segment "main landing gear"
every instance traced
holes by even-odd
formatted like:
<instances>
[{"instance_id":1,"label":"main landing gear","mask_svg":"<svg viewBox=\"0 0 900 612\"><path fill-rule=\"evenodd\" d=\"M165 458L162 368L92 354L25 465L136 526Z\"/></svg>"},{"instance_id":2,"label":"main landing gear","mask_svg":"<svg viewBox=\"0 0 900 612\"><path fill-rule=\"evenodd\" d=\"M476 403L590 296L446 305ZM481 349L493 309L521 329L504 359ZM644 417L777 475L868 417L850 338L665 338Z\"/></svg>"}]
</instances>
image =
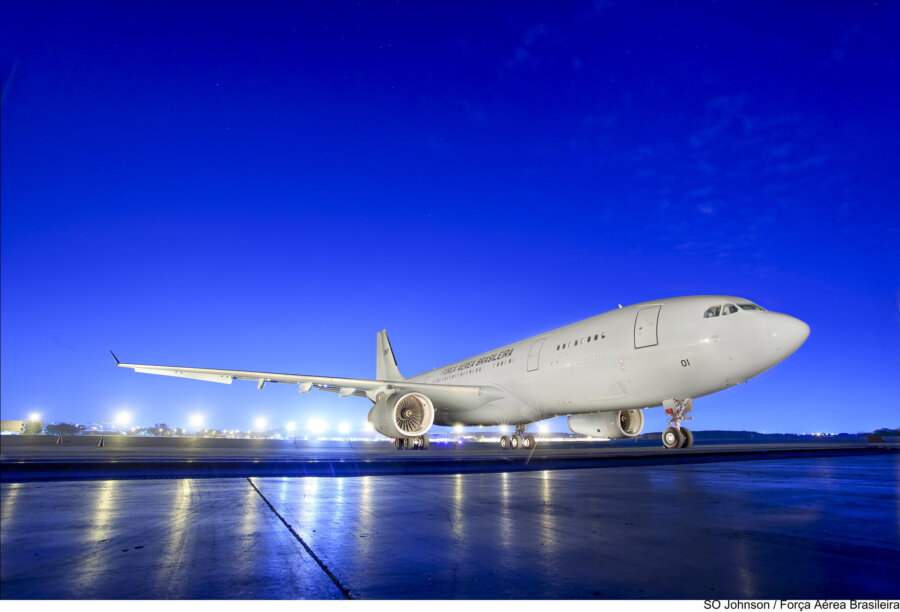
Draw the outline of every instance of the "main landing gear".
<instances>
[{"instance_id":1,"label":"main landing gear","mask_svg":"<svg viewBox=\"0 0 900 612\"><path fill-rule=\"evenodd\" d=\"M662 440L664 447L668 449L685 448L690 448L693 444L693 433L687 428L680 425L685 421L694 419L686 414L692 411L692 400L689 398L684 400L666 400L662 403L669 418L668 422L671 425L662 432Z\"/></svg>"},{"instance_id":2,"label":"main landing gear","mask_svg":"<svg viewBox=\"0 0 900 612\"><path fill-rule=\"evenodd\" d=\"M401 438L395 440L396 450L426 450L430 447L428 434L424 434L420 436L409 438Z\"/></svg>"},{"instance_id":3,"label":"main landing gear","mask_svg":"<svg viewBox=\"0 0 900 612\"><path fill-rule=\"evenodd\" d=\"M500 439L500 448L503 450L517 450L521 448L528 450L534 449L536 445L535 438L529 434L526 435L526 425L516 425L516 433L512 436L502 436Z\"/></svg>"}]
</instances>

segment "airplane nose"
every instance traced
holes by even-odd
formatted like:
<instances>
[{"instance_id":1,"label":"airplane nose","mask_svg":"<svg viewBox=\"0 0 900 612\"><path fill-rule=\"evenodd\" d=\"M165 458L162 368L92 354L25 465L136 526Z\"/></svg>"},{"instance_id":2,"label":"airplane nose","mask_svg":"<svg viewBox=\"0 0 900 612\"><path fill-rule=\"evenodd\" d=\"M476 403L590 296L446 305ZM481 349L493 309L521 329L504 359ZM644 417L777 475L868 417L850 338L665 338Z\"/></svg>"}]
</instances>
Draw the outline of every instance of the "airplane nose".
<instances>
[{"instance_id":1,"label":"airplane nose","mask_svg":"<svg viewBox=\"0 0 900 612\"><path fill-rule=\"evenodd\" d=\"M805 342L809 335L810 329L806 323L794 317L778 313L771 313L773 316L769 323L770 338L773 348L778 353L781 358L785 358L794 352Z\"/></svg>"}]
</instances>

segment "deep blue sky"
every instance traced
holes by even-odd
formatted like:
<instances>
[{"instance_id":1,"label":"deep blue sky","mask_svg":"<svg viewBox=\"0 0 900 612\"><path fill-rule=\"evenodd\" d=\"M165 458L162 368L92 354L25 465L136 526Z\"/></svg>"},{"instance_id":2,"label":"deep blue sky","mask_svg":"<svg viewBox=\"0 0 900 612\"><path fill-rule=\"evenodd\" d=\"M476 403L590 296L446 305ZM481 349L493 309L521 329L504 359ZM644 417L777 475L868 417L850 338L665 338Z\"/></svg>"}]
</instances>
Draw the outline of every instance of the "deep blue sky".
<instances>
[{"instance_id":1,"label":"deep blue sky","mask_svg":"<svg viewBox=\"0 0 900 612\"><path fill-rule=\"evenodd\" d=\"M315 393L300 397L293 386L222 385L135 374L114 368L107 347L128 361L361 377L374 377L375 332L387 327L403 374L410 375L626 304L698 292L737 294L809 322L812 336L795 356L747 384L695 402L693 428L852 432L900 423L900 6L897 2L795 3L771 2L473 4L403 3L239 6L187 3L3 3L0 23L2 98L2 417L19 418L36 409L48 420L105 420L126 407L140 424L186 425L190 412L204 412L210 426L247 429L258 414L277 424L317 417L363 424L370 402ZM647 413L649 431L664 427L662 408Z\"/></svg>"}]
</instances>

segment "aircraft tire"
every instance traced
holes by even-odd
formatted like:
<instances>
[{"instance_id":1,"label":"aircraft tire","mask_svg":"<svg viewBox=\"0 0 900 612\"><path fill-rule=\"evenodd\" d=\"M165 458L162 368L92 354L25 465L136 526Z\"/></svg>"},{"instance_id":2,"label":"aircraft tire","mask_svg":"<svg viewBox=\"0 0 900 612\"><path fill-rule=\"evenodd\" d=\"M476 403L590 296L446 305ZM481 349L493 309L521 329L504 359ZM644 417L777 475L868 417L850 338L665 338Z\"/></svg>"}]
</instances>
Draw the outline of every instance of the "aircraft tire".
<instances>
[{"instance_id":1,"label":"aircraft tire","mask_svg":"<svg viewBox=\"0 0 900 612\"><path fill-rule=\"evenodd\" d=\"M693 446L694 438L693 433L688 429L684 427L681 427L680 430L684 438L684 441L681 448L689 448Z\"/></svg>"},{"instance_id":2,"label":"aircraft tire","mask_svg":"<svg viewBox=\"0 0 900 612\"><path fill-rule=\"evenodd\" d=\"M517 450L521 447L522 443L521 436L515 435L510 438L510 446L512 450Z\"/></svg>"},{"instance_id":3,"label":"aircraft tire","mask_svg":"<svg viewBox=\"0 0 900 612\"><path fill-rule=\"evenodd\" d=\"M681 447L684 441L684 437L679 430L674 427L669 427L662 432L662 439L664 447L668 449L676 449Z\"/></svg>"},{"instance_id":4,"label":"aircraft tire","mask_svg":"<svg viewBox=\"0 0 900 612\"><path fill-rule=\"evenodd\" d=\"M510 440L508 436L502 436L500 439L500 448L503 450L507 450L510 446Z\"/></svg>"},{"instance_id":5,"label":"aircraft tire","mask_svg":"<svg viewBox=\"0 0 900 612\"><path fill-rule=\"evenodd\" d=\"M535 437L529 434L525 436L523 441L525 449L534 449L536 445Z\"/></svg>"},{"instance_id":6,"label":"aircraft tire","mask_svg":"<svg viewBox=\"0 0 900 612\"><path fill-rule=\"evenodd\" d=\"M395 440L395 446L397 451L403 450L403 439L399 438Z\"/></svg>"},{"instance_id":7,"label":"aircraft tire","mask_svg":"<svg viewBox=\"0 0 900 612\"><path fill-rule=\"evenodd\" d=\"M429 440L429 438L427 434L423 434L422 439L421 450L428 450L430 445Z\"/></svg>"}]
</instances>

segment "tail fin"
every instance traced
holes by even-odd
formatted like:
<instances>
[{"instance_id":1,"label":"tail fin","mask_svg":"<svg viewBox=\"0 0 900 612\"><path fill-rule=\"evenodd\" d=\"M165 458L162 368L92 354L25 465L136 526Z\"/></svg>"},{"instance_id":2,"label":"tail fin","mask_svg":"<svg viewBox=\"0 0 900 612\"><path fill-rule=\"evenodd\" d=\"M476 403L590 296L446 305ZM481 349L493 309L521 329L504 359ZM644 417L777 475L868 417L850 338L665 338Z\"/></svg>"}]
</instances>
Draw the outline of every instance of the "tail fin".
<instances>
[{"instance_id":1,"label":"tail fin","mask_svg":"<svg viewBox=\"0 0 900 612\"><path fill-rule=\"evenodd\" d=\"M376 376L377 380L397 381L404 380L403 376L400 373L385 329L377 333L377 345Z\"/></svg>"}]
</instances>

